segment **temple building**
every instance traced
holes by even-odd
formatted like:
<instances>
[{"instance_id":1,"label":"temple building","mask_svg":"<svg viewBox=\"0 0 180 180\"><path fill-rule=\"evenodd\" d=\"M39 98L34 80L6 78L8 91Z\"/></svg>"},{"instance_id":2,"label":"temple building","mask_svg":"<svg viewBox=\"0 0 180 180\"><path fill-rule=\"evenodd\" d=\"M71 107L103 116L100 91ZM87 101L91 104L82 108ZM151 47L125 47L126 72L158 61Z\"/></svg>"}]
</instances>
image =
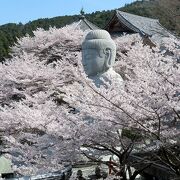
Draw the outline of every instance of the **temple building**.
<instances>
[{"instance_id":1,"label":"temple building","mask_svg":"<svg viewBox=\"0 0 180 180\"><path fill-rule=\"evenodd\" d=\"M149 45L152 46L161 45L162 41L162 38L167 37L175 37L170 32L161 25L158 19L154 19L140 16L116 10L115 13L112 18L105 27L104 29L108 31L111 34L121 35L125 33L131 34L132 33L139 33L144 39L144 43Z\"/></svg>"},{"instance_id":2,"label":"temple building","mask_svg":"<svg viewBox=\"0 0 180 180\"><path fill-rule=\"evenodd\" d=\"M100 29L100 28L86 19L85 16L81 15L79 21L74 23L77 25L75 25L77 29L78 28L79 28L84 31L89 30L95 30Z\"/></svg>"}]
</instances>

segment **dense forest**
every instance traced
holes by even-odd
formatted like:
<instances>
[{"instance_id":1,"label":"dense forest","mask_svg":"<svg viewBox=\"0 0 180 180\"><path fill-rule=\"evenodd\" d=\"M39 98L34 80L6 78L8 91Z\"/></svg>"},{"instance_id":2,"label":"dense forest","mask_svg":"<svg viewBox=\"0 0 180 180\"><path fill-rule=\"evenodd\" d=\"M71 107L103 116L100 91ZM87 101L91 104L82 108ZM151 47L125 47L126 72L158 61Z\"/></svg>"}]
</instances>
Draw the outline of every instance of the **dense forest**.
<instances>
[{"instance_id":1,"label":"dense forest","mask_svg":"<svg viewBox=\"0 0 180 180\"><path fill-rule=\"evenodd\" d=\"M152 0L146 1L148 0L139 1L129 4L128 4L121 8L119 10L147 17L155 18L159 19L161 24L171 31L179 36L180 34L180 0ZM51 27L55 27L59 28L78 20L80 15L75 15L73 16L62 16L51 18L45 18L31 21L26 24L18 23L20 24L11 23L0 26L0 61L4 61L5 58L9 57L10 48L9 47L16 43L17 39L27 34L31 36L33 35L33 30L40 28L47 30ZM104 27L106 23L110 20L115 10L109 10L107 11L97 11L90 14L85 14L86 18L93 23L102 28Z\"/></svg>"}]
</instances>

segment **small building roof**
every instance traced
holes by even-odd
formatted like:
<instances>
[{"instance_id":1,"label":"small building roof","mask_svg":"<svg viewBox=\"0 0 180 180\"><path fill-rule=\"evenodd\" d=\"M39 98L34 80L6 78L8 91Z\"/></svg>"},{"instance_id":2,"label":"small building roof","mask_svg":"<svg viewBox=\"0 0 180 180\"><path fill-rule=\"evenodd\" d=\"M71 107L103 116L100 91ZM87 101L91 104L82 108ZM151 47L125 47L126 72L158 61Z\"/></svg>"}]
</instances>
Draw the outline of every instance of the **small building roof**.
<instances>
[{"instance_id":1,"label":"small building roof","mask_svg":"<svg viewBox=\"0 0 180 180\"><path fill-rule=\"evenodd\" d=\"M158 19L154 19L140 16L128 13L122 11L116 10L115 14L114 15L110 21L105 27L105 29L111 33L115 33L119 32L124 33L122 32L135 33L139 33L144 36L146 37L147 35L156 45L156 43L161 44L162 38L165 37L172 37L173 35L160 24Z\"/></svg>"},{"instance_id":2,"label":"small building roof","mask_svg":"<svg viewBox=\"0 0 180 180\"><path fill-rule=\"evenodd\" d=\"M76 27L79 28L84 31L89 30L93 30L100 29L100 28L86 19L85 16L81 16L79 21L77 23Z\"/></svg>"}]
</instances>

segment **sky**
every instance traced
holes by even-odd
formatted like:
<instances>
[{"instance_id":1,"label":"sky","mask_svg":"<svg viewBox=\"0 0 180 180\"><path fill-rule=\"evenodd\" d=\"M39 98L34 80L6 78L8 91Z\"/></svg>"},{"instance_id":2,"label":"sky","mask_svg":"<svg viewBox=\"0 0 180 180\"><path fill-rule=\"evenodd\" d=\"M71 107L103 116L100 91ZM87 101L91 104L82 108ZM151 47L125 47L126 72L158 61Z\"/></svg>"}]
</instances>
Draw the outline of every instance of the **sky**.
<instances>
[{"instance_id":1,"label":"sky","mask_svg":"<svg viewBox=\"0 0 180 180\"><path fill-rule=\"evenodd\" d=\"M49 18L58 16L79 14L80 11L83 6L85 13L89 13L97 11L108 10L119 8L125 5L135 1L136 0L0 0L0 25L2 25L8 23L27 23L27 22L41 18Z\"/></svg>"}]
</instances>

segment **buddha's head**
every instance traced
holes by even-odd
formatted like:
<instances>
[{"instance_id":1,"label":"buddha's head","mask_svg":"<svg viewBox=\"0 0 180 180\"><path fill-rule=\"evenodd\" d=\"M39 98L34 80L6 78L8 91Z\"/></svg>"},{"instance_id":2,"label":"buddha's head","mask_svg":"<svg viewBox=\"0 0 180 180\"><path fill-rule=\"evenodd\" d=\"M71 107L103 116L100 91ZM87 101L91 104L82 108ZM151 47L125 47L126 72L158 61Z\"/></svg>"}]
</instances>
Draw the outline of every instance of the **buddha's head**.
<instances>
[{"instance_id":1,"label":"buddha's head","mask_svg":"<svg viewBox=\"0 0 180 180\"><path fill-rule=\"evenodd\" d=\"M95 76L98 74L100 74L106 72L109 68L113 66L115 60L116 52L116 46L110 35L107 31L103 30L92 30L94 31L90 31L86 36L85 39L82 44L82 63L85 71L88 76Z\"/></svg>"}]
</instances>

